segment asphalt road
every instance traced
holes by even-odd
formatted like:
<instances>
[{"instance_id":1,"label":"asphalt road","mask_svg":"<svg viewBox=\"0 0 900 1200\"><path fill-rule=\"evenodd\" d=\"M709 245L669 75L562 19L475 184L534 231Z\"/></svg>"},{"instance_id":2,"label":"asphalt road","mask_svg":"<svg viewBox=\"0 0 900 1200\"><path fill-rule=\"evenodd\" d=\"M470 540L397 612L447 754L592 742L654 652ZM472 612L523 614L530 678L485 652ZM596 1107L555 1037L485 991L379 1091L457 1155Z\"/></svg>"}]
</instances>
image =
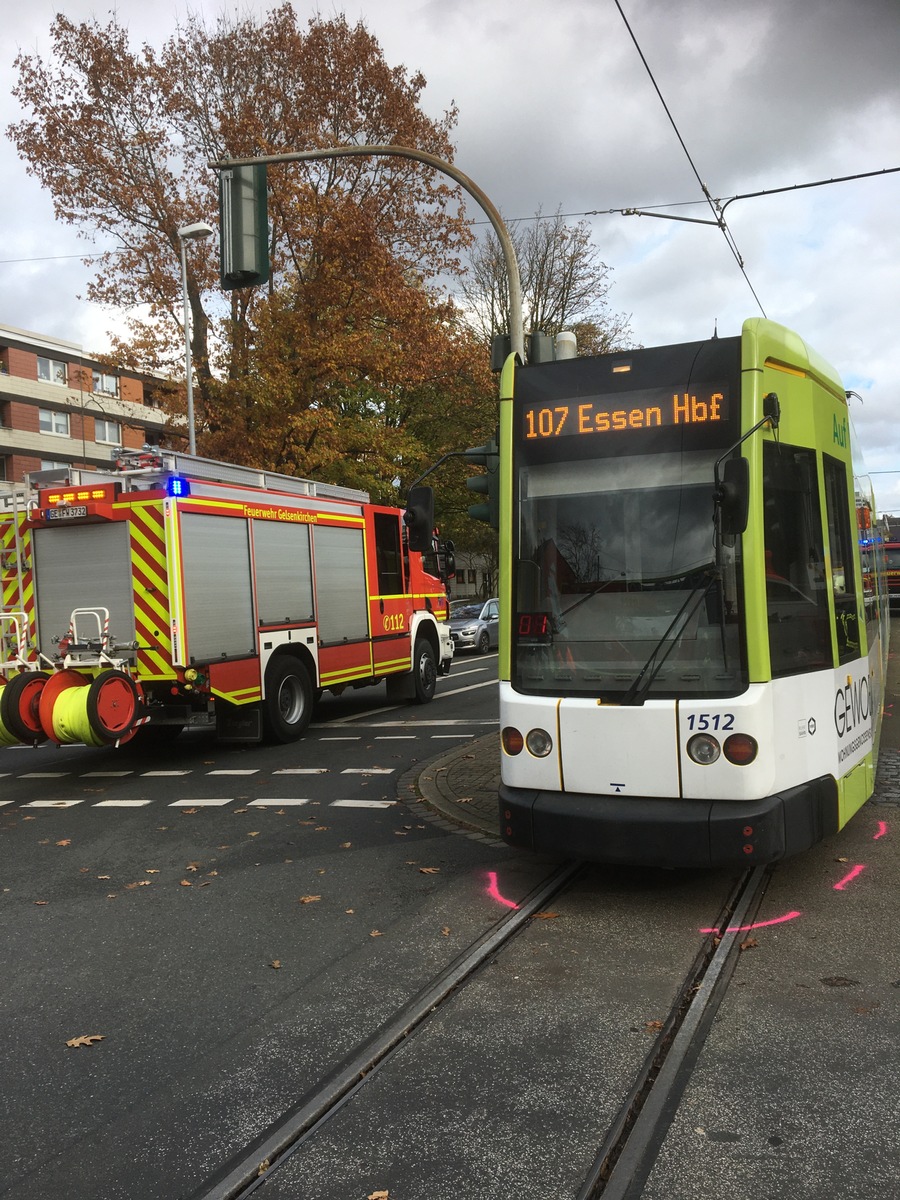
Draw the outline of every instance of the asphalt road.
<instances>
[{"instance_id":1,"label":"asphalt road","mask_svg":"<svg viewBox=\"0 0 900 1200\"><path fill-rule=\"evenodd\" d=\"M0 750L0 959L4 975L0 994L0 1195L15 1200L173 1200L203 1196L224 1164L238 1160L434 977L533 891L558 865L437 820L397 787L418 765L497 728L496 657L459 659L430 706L391 708L378 688L324 701L305 739L290 746L229 749L200 734L186 734L163 756L87 748ZM439 1008L300 1150L260 1178L260 1200L358 1200L386 1192L390 1200L444 1200L469 1195L501 1200L572 1200L652 1047L737 876L730 873L589 869ZM898 914L892 804L875 803L833 840L777 868L745 954L646 1185L646 1196L746 1200L761 1195L881 1199L900 1176L896 1147L900 1129L890 1084L898 989L891 950Z\"/></svg>"},{"instance_id":2,"label":"asphalt road","mask_svg":"<svg viewBox=\"0 0 900 1200\"><path fill-rule=\"evenodd\" d=\"M397 781L410 767L496 727L496 656L459 660L429 707L388 707L381 687L324 700L305 739L291 746L230 749L201 734L186 734L163 756L79 747L0 750L2 951L0 1070L4 1135L0 1194L16 1197L176 1196L213 1170L225 1150L265 1124L460 946L497 916L497 903L486 894L486 871L512 855L443 828L397 800ZM541 868L515 863L506 883L515 895ZM66 1046L71 1039L98 1036L86 1045Z\"/></svg>"}]
</instances>

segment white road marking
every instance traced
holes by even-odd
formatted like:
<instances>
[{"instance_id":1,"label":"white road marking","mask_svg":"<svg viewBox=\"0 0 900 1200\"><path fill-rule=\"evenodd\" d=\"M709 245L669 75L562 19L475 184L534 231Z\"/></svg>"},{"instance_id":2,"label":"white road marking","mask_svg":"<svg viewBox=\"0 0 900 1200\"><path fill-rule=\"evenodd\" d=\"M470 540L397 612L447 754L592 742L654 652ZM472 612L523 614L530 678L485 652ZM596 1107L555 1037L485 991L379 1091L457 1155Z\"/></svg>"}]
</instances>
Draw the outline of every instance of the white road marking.
<instances>
[{"instance_id":1,"label":"white road marking","mask_svg":"<svg viewBox=\"0 0 900 1200\"><path fill-rule=\"evenodd\" d=\"M75 806L82 803L82 800L66 800L62 801L36 800L21 806L27 808L66 808Z\"/></svg>"},{"instance_id":2,"label":"white road marking","mask_svg":"<svg viewBox=\"0 0 900 1200\"><path fill-rule=\"evenodd\" d=\"M214 798L181 800L172 803L168 806L177 807L208 807L223 806L234 802L235 797L227 798Z\"/></svg>"},{"instance_id":3,"label":"white road marking","mask_svg":"<svg viewBox=\"0 0 900 1200\"><path fill-rule=\"evenodd\" d=\"M207 772L206 774L212 776L249 776L259 773L259 768L253 769L218 769Z\"/></svg>"},{"instance_id":4,"label":"white road marking","mask_svg":"<svg viewBox=\"0 0 900 1200\"><path fill-rule=\"evenodd\" d=\"M124 777L135 773L130 770L123 770L121 771L95 771L83 773L80 778L103 778Z\"/></svg>"},{"instance_id":5,"label":"white road marking","mask_svg":"<svg viewBox=\"0 0 900 1200\"><path fill-rule=\"evenodd\" d=\"M305 798L287 798L283 799L269 798L259 799L249 802L249 807L260 806L258 807L296 806L300 806L308 804L309 800Z\"/></svg>"},{"instance_id":6,"label":"white road marking","mask_svg":"<svg viewBox=\"0 0 900 1200\"><path fill-rule=\"evenodd\" d=\"M153 802L149 799L129 800L122 800L106 800L93 803L90 807L121 807L126 808L148 806Z\"/></svg>"},{"instance_id":7,"label":"white road marking","mask_svg":"<svg viewBox=\"0 0 900 1200\"><path fill-rule=\"evenodd\" d=\"M331 802L330 807L367 808L378 808L382 809L394 806L396 802L385 800L371 800L345 799Z\"/></svg>"},{"instance_id":8,"label":"white road marking","mask_svg":"<svg viewBox=\"0 0 900 1200\"><path fill-rule=\"evenodd\" d=\"M346 768L340 774L373 775L386 775L393 774L395 770L394 768Z\"/></svg>"}]
</instances>

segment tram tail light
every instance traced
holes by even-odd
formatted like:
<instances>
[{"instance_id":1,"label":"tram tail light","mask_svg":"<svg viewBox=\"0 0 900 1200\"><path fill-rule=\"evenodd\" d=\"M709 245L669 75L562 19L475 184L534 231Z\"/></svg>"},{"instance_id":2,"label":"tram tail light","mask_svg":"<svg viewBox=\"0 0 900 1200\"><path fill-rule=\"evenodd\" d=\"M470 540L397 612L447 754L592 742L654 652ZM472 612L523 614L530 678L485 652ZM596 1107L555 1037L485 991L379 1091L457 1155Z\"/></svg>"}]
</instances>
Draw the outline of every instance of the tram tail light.
<instances>
[{"instance_id":1,"label":"tram tail light","mask_svg":"<svg viewBox=\"0 0 900 1200\"><path fill-rule=\"evenodd\" d=\"M505 727L501 733L501 742L504 752L511 756L519 755L524 747L524 738L521 732L513 727Z\"/></svg>"},{"instance_id":2,"label":"tram tail light","mask_svg":"<svg viewBox=\"0 0 900 1200\"><path fill-rule=\"evenodd\" d=\"M754 761L758 752L758 745L755 739L749 735L737 733L729 736L725 741L723 747L723 752L727 760L735 765L748 765Z\"/></svg>"},{"instance_id":3,"label":"tram tail light","mask_svg":"<svg viewBox=\"0 0 900 1200\"><path fill-rule=\"evenodd\" d=\"M703 733L694 736L687 742L687 751L690 758L699 765L709 765L715 762L720 756L720 747L717 739L708 734Z\"/></svg>"}]
</instances>

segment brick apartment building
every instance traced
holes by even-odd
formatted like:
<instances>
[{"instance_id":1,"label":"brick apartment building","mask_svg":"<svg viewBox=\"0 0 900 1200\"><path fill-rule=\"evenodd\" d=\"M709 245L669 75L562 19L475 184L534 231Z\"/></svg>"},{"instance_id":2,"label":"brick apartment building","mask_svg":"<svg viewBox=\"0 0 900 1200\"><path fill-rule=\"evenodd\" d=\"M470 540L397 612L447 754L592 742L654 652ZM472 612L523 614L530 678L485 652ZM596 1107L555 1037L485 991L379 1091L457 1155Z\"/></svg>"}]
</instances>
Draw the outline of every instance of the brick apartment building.
<instances>
[{"instance_id":1,"label":"brick apartment building","mask_svg":"<svg viewBox=\"0 0 900 1200\"><path fill-rule=\"evenodd\" d=\"M159 443L168 419L153 396L153 380L131 374L110 372L103 364L84 355L79 345L0 324L0 480L20 483L29 472L72 465L91 468L108 466L115 446L139 448L148 442Z\"/></svg>"}]
</instances>

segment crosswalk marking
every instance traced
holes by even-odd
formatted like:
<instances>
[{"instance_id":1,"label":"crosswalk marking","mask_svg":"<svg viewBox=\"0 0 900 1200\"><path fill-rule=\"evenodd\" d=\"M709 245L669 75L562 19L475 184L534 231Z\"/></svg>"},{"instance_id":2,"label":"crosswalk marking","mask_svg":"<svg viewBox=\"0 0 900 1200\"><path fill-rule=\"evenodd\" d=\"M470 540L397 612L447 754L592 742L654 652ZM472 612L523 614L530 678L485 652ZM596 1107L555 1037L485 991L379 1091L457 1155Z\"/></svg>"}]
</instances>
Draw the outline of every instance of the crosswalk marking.
<instances>
[{"instance_id":1,"label":"crosswalk marking","mask_svg":"<svg viewBox=\"0 0 900 1200\"><path fill-rule=\"evenodd\" d=\"M257 767L252 769L218 769L207 772L208 775L215 776L249 776L260 773Z\"/></svg>"},{"instance_id":2,"label":"crosswalk marking","mask_svg":"<svg viewBox=\"0 0 900 1200\"><path fill-rule=\"evenodd\" d=\"M341 774L355 775L386 775L394 773L395 768L380 768L374 767L372 768L346 768L341 771Z\"/></svg>"}]
</instances>

